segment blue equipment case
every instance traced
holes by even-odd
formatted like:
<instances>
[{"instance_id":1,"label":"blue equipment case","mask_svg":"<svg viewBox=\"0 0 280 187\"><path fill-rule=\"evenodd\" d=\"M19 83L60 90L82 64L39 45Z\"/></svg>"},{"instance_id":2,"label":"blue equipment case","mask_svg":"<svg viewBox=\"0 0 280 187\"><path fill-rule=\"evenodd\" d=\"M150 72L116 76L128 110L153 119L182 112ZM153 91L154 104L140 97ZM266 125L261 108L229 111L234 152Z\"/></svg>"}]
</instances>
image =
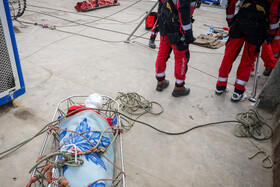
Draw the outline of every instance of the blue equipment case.
<instances>
[{"instance_id":1,"label":"blue equipment case","mask_svg":"<svg viewBox=\"0 0 280 187\"><path fill-rule=\"evenodd\" d=\"M21 67L16 43L14 31L9 6L8 0L0 0L0 106L20 96L25 93L25 87Z\"/></svg>"}]
</instances>

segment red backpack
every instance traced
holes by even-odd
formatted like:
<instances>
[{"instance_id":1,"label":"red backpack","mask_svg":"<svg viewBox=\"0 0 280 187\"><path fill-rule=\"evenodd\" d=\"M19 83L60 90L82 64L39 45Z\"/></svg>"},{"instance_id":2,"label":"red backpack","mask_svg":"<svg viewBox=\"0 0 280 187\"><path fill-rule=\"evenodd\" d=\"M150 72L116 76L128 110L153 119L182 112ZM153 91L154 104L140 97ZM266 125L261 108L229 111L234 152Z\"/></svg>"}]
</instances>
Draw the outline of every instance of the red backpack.
<instances>
[{"instance_id":1,"label":"red backpack","mask_svg":"<svg viewBox=\"0 0 280 187\"><path fill-rule=\"evenodd\" d=\"M146 20L145 29L147 30L151 30L153 27L157 19L157 13L156 12L152 12L147 16Z\"/></svg>"}]
</instances>

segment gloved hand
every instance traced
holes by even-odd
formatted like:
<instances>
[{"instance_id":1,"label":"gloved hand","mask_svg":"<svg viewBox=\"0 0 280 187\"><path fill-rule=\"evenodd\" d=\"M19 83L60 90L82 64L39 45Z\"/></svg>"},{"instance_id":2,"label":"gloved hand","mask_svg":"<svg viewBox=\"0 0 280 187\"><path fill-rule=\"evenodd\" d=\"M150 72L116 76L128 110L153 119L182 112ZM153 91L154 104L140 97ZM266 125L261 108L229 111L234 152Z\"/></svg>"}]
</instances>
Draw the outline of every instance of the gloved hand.
<instances>
[{"instance_id":1,"label":"gloved hand","mask_svg":"<svg viewBox=\"0 0 280 187\"><path fill-rule=\"evenodd\" d=\"M194 23L195 20L192 15L191 19L191 23Z\"/></svg>"},{"instance_id":2,"label":"gloved hand","mask_svg":"<svg viewBox=\"0 0 280 187\"><path fill-rule=\"evenodd\" d=\"M184 37L184 43L185 43L189 44L194 42L196 39L193 35L193 34L192 30L187 30L186 32L185 30Z\"/></svg>"},{"instance_id":3,"label":"gloved hand","mask_svg":"<svg viewBox=\"0 0 280 187\"><path fill-rule=\"evenodd\" d=\"M268 34L268 36L266 40L266 44L270 44L274 39L275 35L271 34Z\"/></svg>"}]
</instances>

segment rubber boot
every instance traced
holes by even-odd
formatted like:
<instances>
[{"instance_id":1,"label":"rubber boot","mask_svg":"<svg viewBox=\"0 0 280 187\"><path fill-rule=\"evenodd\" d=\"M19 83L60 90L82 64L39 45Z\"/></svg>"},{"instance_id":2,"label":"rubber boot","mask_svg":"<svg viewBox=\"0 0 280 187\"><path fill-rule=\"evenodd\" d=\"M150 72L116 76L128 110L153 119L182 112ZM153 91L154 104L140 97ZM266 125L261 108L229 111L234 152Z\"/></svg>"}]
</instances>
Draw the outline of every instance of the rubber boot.
<instances>
[{"instance_id":1,"label":"rubber boot","mask_svg":"<svg viewBox=\"0 0 280 187\"><path fill-rule=\"evenodd\" d=\"M162 91L169 86L169 81L168 80L164 80L162 81L158 81L157 85L156 90L160 92Z\"/></svg>"},{"instance_id":2,"label":"rubber boot","mask_svg":"<svg viewBox=\"0 0 280 187\"><path fill-rule=\"evenodd\" d=\"M190 89L188 88L183 87L185 86L180 87L176 87L176 85L172 93L172 96L177 97L186 96L190 93Z\"/></svg>"},{"instance_id":3,"label":"rubber boot","mask_svg":"<svg viewBox=\"0 0 280 187\"><path fill-rule=\"evenodd\" d=\"M149 47L153 49L157 48L156 47L156 45L153 39L150 39L149 42Z\"/></svg>"}]
</instances>

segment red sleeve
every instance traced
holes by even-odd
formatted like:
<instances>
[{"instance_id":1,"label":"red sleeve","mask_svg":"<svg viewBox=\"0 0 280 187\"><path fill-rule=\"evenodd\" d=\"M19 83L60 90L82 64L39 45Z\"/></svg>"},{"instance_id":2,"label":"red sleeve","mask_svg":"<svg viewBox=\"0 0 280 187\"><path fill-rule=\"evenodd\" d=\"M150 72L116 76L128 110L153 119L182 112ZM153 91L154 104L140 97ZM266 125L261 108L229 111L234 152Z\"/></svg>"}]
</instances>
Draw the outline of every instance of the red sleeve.
<instances>
[{"instance_id":1,"label":"red sleeve","mask_svg":"<svg viewBox=\"0 0 280 187\"><path fill-rule=\"evenodd\" d=\"M226 12L226 18L229 23L233 21L233 19L235 11L235 6L238 1L239 0L229 0L227 5Z\"/></svg>"},{"instance_id":2,"label":"red sleeve","mask_svg":"<svg viewBox=\"0 0 280 187\"><path fill-rule=\"evenodd\" d=\"M279 27L278 18L278 10L279 0L273 0L270 4L269 22L270 26L269 27L269 34L271 34L275 35Z\"/></svg>"}]
</instances>

